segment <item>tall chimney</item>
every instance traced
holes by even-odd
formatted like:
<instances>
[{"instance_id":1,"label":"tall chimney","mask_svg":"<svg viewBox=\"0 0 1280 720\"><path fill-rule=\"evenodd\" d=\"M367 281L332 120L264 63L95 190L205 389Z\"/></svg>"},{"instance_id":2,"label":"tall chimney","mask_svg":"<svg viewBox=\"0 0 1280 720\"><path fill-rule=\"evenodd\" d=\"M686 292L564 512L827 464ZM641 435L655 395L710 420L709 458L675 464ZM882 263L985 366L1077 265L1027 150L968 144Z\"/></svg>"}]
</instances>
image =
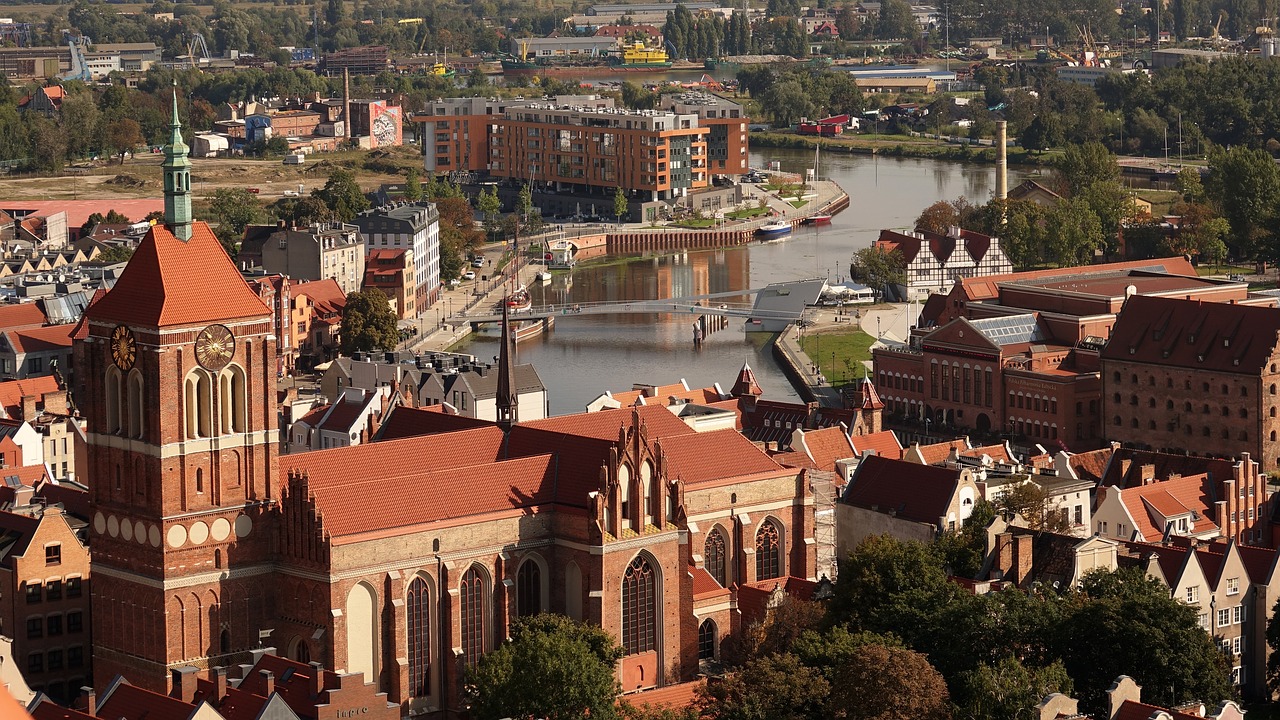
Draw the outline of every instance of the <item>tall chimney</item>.
<instances>
[{"instance_id":1,"label":"tall chimney","mask_svg":"<svg viewBox=\"0 0 1280 720\"><path fill-rule=\"evenodd\" d=\"M80 704L87 715L96 716L96 691L91 687L85 686L81 688L81 696Z\"/></svg>"},{"instance_id":2,"label":"tall chimney","mask_svg":"<svg viewBox=\"0 0 1280 720\"><path fill-rule=\"evenodd\" d=\"M343 109L342 116L344 128L343 136L345 140L349 141L351 137L350 98L349 68L344 67L343 102Z\"/></svg>"},{"instance_id":3,"label":"tall chimney","mask_svg":"<svg viewBox=\"0 0 1280 720\"><path fill-rule=\"evenodd\" d=\"M185 703L193 703L196 690L198 669L192 666L184 666L171 669L172 687L171 696Z\"/></svg>"},{"instance_id":4,"label":"tall chimney","mask_svg":"<svg viewBox=\"0 0 1280 720\"><path fill-rule=\"evenodd\" d=\"M1008 185L1007 152L1007 121L1001 120L996 122L997 130L996 136L997 152L997 171L996 180L997 186L996 190L998 199L1007 201Z\"/></svg>"},{"instance_id":5,"label":"tall chimney","mask_svg":"<svg viewBox=\"0 0 1280 720\"><path fill-rule=\"evenodd\" d=\"M267 670L260 670L259 673L263 679L264 685L262 695L269 698L275 691L274 674Z\"/></svg>"},{"instance_id":6,"label":"tall chimney","mask_svg":"<svg viewBox=\"0 0 1280 720\"><path fill-rule=\"evenodd\" d=\"M215 667L213 670L214 698L215 700L214 704L215 708L220 706L227 693L227 669L224 667Z\"/></svg>"}]
</instances>

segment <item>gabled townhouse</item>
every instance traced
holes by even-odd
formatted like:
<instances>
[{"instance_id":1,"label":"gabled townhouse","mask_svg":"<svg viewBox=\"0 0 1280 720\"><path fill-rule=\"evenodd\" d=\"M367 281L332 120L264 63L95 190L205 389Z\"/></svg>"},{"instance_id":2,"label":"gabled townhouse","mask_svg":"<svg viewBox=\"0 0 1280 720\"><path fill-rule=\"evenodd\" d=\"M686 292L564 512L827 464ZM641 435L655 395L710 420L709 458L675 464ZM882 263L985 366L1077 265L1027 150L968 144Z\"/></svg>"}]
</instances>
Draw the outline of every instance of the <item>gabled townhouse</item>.
<instances>
[{"instance_id":1,"label":"gabled townhouse","mask_svg":"<svg viewBox=\"0 0 1280 720\"><path fill-rule=\"evenodd\" d=\"M371 390L349 388L343 391L334 402L318 406L291 424L288 430L287 453L352 446L366 442L376 434L381 422L398 396L394 395L389 387L381 387Z\"/></svg>"},{"instance_id":2,"label":"gabled townhouse","mask_svg":"<svg viewBox=\"0 0 1280 720\"><path fill-rule=\"evenodd\" d=\"M47 464L53 478L64 479L75 477L78 457L82 458L85 451L85 433L82 423L69 406L67 392L53 375L35 378L0 382L0 417L27 422L43 439L43 462ZM33 460L24 460L24 464L30 464Z\"/></svg>"},{"instance_id":3,"label":"gabled townhouse","mask_svg":"<svg viewBox=\"0 0 1280 720\"><path fill-rule=\"evenodd\" d=\"M1243 720L1245 712L1237 702L1230 700L1219 703L1212 712L1202 703L1196 702L1173 708L1155 706L1141 701L1141 687L1129 676L1119 676L1107 690L1107 709L1095 720ZM1088 716L1079 714L1077 700L1060 693L1055 693L1048 696L1034 708L1033 718L1040 720L1059 720L1066 719L1091 720Z\"/></svg>"},{"instance_id":4,"label":"gabled townhouse","mask_svg":"<svg viewBox=\"0 0 1280 720\"><path fill-rule=\"evenodd\" d=\"M858 457L863 457L869 454L878 455L891 459L902 459L903 448L895 433L890 430L882 430L877 432L859 435L851 435L850 441Z\"/></svg>"},{"instance_id":5,"label":"gabled townhouse","mask_svg":"<svg viewBox=\"0 0 1280 720\"><path fill-rule=\"evenodd\" d=\"M1007 274L1013 271L1012 263L1003 252L998 238L952 226L945 235L918 229L912 232L902 233L890 230L882 230L875 244L876 248L899 254L904 264L905 283L895 286L899 299L908 299L928 294L933 290L944 294L949 286L960 279Z\"/></svg>"},{"instance_id":6,"label":"gabled townhouse","mask_svg":"<svg viewBox=\"0 0 1280 720\"><path fill-rule=\"evenodd\" d=\"M867 536L885 534L906 540L931 541L943 532L959 530L972 513L975 504L980 498L980 491L969 470L934 467L872 455L862 458L836 506L837 552L841 555L853 549Z\"/></svg>"},{"instance_id":7,"label":"gabled townhouse","mask_svg":"<svg viewBox=\"0 0 1280 720\"><path fill-rule=\"evenodd\" d=\"M1207 475L1200 474L1186 477L1176 477L1135 488L1099 487L1093 519L1095 532L1103 536L1124 540L1155 542L1176 535L1206 540L1222 536L1222 529L1212 520L1211 501L1206 491Z\"/></svg>"}]
</instances>

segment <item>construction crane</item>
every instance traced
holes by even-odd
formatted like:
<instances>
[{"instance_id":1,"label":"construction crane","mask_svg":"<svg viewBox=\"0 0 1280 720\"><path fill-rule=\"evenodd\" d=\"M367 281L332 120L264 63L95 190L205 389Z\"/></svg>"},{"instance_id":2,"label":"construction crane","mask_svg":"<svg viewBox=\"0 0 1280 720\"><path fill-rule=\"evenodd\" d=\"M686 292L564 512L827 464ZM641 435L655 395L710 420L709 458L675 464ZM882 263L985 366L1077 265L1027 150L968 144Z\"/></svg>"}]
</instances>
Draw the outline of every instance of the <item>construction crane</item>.
<instances>
[{"instance_id":1,"label":"construction crane","mask_svg":"<svg viewBox=\"0 0 1280 720\"><path fill-rule=\"evenodd\" d=\"M188 57L191 69L198 68L198 64L207 64L211 57L204 38L202 34L197 32L193 34L192 39L188 45ZM196 55L197 49L201 55L198 63Z\"/></svg>"},{"instance_id":2,"label":"construction crane","mask_svg":"<svg viewBox=\"0 0 1280 720\"><path fill-rule=\"evenodd\" d=\"M1225 10L1220 10L1217 20L1214 25L1210 37L1212 39L1220 39L1220 27L1222 20L1226 17L1227 13Z\"/></svg>"}]
</instances>

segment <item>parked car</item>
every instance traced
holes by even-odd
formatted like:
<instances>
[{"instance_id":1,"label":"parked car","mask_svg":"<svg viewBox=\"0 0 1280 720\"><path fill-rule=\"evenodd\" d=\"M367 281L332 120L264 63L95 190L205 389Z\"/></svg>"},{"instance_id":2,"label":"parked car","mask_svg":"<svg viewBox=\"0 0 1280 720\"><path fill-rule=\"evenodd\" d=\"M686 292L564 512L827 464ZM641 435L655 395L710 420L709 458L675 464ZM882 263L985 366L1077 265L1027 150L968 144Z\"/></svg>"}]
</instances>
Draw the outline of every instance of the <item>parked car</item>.
<instances>
[{"instance_id":1,"label":"parked car","mask_svg":"<svg viewBox=\"0 0 1280 720\"><path fill-rule=\"evenodd\" d=\"M476 275L473 271L468 270L461 276L465 280L470 281L475 279Z\"/></svg>"},{"instance_id":2,"label":"parked car","mask_svg":"<svg viewBox=\"0 0 1280 720\"><path fill-rule=\"evenodd\" d=\"M485 263L484 259L478 257L472 260L471 265L474 268L480 268L484 267Z\"/></svg>"}]
</instances>

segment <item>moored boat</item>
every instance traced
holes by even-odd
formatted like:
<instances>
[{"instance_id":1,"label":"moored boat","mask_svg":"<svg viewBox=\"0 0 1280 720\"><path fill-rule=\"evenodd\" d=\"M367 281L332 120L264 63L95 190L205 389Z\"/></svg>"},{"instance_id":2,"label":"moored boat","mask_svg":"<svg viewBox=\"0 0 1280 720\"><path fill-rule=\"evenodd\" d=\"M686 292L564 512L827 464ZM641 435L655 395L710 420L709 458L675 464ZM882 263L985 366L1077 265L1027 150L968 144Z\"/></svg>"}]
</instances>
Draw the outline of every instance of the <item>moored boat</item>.
<instances>
[{"instance_id":1,"label":"moored boat","mask_svg":"<svg viewBox=\"0 0 1280 720\"><path fill-rule=\"evenodd\" d=\"M526 288L522 285L517 290L507 297L506 302L507 308L513 312L518 312L527 310L531 308L532 304L530 296Z\"/></svg>"},{"instance_id":2,"label":"moored boat","mask_svg":"<svg viewBox=\"0 0 1280 720\"><path fill-rule=\"evenodd\" d=\"M810 216L804 219L803 223L807 225L821 225L830 224L832 220L832 215L823 213Z\"/></svg>"},{"instance_id":3,"label":"moored boat","mask_svg":"<svg viewBox=\"0 0 1280 720\"><path fill-rule=\"evenodd\" d=\"M779 239L788 235L792 232L792 228L789 222L783 221L774 221L761 226L755 230L756 237L763 241Z\"/></svg>"}]
</instances>

